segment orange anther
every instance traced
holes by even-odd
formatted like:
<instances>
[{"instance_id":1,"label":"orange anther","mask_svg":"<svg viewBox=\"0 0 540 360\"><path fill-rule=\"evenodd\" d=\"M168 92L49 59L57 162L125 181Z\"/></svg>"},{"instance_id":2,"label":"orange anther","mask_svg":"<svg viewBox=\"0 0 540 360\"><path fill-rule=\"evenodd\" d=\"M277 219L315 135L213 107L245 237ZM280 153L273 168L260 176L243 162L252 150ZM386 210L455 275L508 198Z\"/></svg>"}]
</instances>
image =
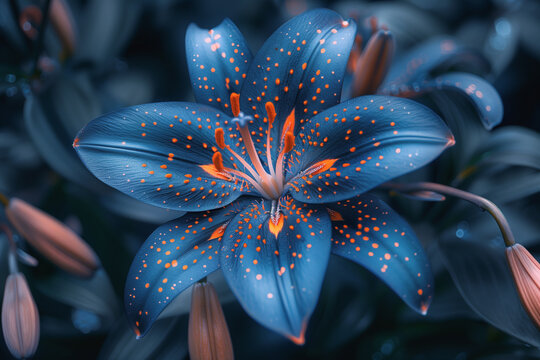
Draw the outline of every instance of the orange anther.
<instances>
[{"instance_id":1,"label":"orange anther","mask_svg":"<svg viewBox=\"0 0 540 360\"><path fill-rule=\"evenodd\" d=\"M272 102L268 102L265 104L266 112L267 112L270 124L271 124L274 122L276 115L276 113L274 105Z\"/></svg>"},{"instance_id":2,"label":"orange anther","mask_svg":"<svg viewBox=\"0 0 540 360\"><path fill-rule=\"evenodd\" d=\"M234 92L230 94L230 98L231 108L232 112L235 117L238 117L240 113L239 94Z\"/></svg>"},{"instance_id":3,"label":"orange anther","mask_svg":"<svg viewBox=\"0 0 540 360\"><path fill-rule=\"evenodd\" d=\"M291 151L295 144L295 140L294 135L292 131L288 131L285 135L284 144L284 153L289 153L287 152Z\"/></svg>"},{"instance_id":4,"label":"orange anther","mask_svg":"<svg viewBox=\"0 0 540 360\"><path fill-rule=\"evenodd\" d=\"M224 134L224 130L221 128L217 128L215 131L215 139L218 146L222 149L226 148L225 147Z\"/></svg>"},{"instance_id":5,"label":"orange anther","mask_svg":"<svg viewBox=\"0 0 540 360\"><path fill-rule=\"evenodd\" d=\"M224 172L224 169L222 156L220 152L217 152L213 154L212 160L214 165L218 172Z\"/></svg>"}]
</instances>

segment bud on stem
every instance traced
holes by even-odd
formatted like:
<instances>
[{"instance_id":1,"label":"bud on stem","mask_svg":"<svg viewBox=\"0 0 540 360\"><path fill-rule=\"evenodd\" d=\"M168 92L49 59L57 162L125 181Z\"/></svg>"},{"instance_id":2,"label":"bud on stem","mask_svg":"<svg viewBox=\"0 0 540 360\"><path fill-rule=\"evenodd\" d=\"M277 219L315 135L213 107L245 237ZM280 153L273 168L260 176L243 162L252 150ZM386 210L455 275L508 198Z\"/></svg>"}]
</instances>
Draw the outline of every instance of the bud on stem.
<instances>
[{"instance_id":1,"label":"bud on stem","mask_svg":"<svg viewBox=\"0 0 540 360\"><path fill-rule=\"evenodd\" d=\"M506 256L523 306L537 327L540 329L540 265L534 257L529 252L526 248L518 243L506 248Z\"/></svg>"},{"instance_id":2,"label":"bud on stem","mask_svg":"<svg viewBox=\"0 0 540 360\"><path fill-rule=\"evenodd\" d=\"M38 345L40 333L39 313L23 273L17 272L9 275L6 281L2 309L2 326L4 338L7 346L12 355L18 359L29 358L35 353Z\"/></svg>"},{"instance_id":3,"label":"bud on stem","mask_svg":"<svg viewBox=\"0 0 540 360\"><path fill-rule=\"evenodd\" d=\"M226 321L216 291L211 283L198 283L193 286L191 308L188 332L188 342L190 357L193 360L230 360L234 359L232 344Z\"/></svg>"},{"instance_id":4,"label":"bud on stem","mask_svg":"<svg viewBox=\"0 0 540 360\"><path fill-rule=\"evenodd\" d=\"M388 71L392 59L395 46L393 36L389 31L379 30L369 40L365 48L358 59L353 76L352 95L354 97L376 93L377 90L383 81Z\"/></svg>"},{"instance_id":5,"label":"bud on stem","mask_svg":"<svg viewBox=\"0 0 540 360\"><path fill-rule=\"evenodd\" d=\"M65 225L56 219L27 203L17 198L12 198L5 210L7 217L15 229L35 248L51 261L61 268L77 276L88 277L92 276L99 266L98 260L96 255L93 251L81 238Z\"/></svg>"}]
</instances>

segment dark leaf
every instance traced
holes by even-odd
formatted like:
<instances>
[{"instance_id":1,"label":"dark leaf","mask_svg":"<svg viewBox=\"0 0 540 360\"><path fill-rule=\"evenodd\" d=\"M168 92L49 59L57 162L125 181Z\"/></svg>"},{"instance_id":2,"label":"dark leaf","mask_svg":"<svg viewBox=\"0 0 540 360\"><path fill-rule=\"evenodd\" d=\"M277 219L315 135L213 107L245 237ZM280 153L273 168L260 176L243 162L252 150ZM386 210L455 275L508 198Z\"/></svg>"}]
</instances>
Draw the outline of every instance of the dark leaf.
<instances>
[{"instance_id":1,"label":"dark leaf","mask_svg":"<svg viewBox=\"0 0 540 360\"><path fill-rule=\"evenodd\" d=\"M515 287L502 244L495 246L489 244L486 238L470 241L459 240L454 237L449 237L441 240L439 244L449 271L460 292L470 307L485 320L494 326L534 346L540 346L540 332L531 320L523 308Z\"/></svg>"}]
</instances>

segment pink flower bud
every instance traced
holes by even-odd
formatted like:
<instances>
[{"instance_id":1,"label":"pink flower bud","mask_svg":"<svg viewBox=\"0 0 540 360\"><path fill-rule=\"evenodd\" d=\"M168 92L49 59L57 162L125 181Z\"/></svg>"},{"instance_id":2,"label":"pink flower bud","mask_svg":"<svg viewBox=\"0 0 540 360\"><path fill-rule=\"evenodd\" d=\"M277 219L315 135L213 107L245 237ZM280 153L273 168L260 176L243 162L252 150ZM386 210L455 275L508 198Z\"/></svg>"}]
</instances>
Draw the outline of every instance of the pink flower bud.
<instances>
[{"instance_id":1,"label":"pink flower bud","mask_svg":"<svg viewBox=\"0 0 540 360\"><path fill-rule=\"evenodd\" d=\"M2 326L4 338L8 348L13 356L20 359L31 357L35 352L38 345L40 333L39 313L25 278L23 274L16 272L8 276L5 287L2 309Z\"/></svg>"},{"instance_id":2,"label":"pink flower bud","mask_svg":"<svg viewBox=\"0 0 540 360\"><path fill-rule=\"evenodd\" d=\"M196 283L193 287L191 307L188 332L188 342L190 357L193 360L225 360L234 359L232 344L226 321L216 292L211 283Z\"/></svg>"},{"instance_id":3,"label":"pink flower bud","mask_svg":"<svg viewBox=\"0 0 540 360\"><path fill-rule=\"evenodd\" d=\"M89 277L93 275L99 264L96 254L93 251L79 236L61 222L40 210L25 202L16 198L11 198L8 205L5 210L7 217L20 234L35 248L51 261L64 270L73 274L84 277Z\"/></svg>"},{"instance_id":4,"label":"pink flower bud","mask_svg":"<svg viewBox=\"0 0 540 360\"><path fill-rule=\"evenodd\" d=\"M528 249L517 243L506 248L506 256L515 281L516 286L523 305L530 317L539 328L540 326L540 265L534 257L526 250Z\"/></svg>"}]
</instances>

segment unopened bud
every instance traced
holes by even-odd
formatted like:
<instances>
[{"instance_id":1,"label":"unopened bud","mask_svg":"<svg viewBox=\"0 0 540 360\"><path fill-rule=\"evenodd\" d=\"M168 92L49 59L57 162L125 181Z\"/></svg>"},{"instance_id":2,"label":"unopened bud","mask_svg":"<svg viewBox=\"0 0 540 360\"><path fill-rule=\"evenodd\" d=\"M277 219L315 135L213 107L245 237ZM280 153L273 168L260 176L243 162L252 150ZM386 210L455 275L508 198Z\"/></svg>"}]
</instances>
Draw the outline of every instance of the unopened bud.
<instances>
[{"instance_id":1,"label":"unopened bud","mask_svg":"<svg viewBox=\"0 0 540 360\"><path fill-rule=\"evenodd\" d=\"M196 283L193 287L190 317L189 318L188 342L190 357L193 360L225 360L234 359L232 344L226 321L216 292L211 283Z\"/></svg>"},{"instance_id":2,"label":"unopened bud","mask_svg":"<svg viewBox=\"0 0 540 360\"><path fill-rule=\"evenodd\" d=\"M18 272L8 275L8 277L5 285L2 309L2 326L4 338L7 346L13 356L20 359L31 357L35 352L38 345L40 333L39 315L37 307L32 296L24 275Z\"/></svg>"},{"instance_id":3,"label":"unopened bud","mask_svg":"<svg viewBox=\"0 0 540 360\"><path fill-rule=\"evenodd\" d=\"M371 37L357 62L353 76L352 95L354 97L376 93L387 73L392 59L395 45L393 36L389 31L379 30Z\"/></svg>"},{"instance_id":4,"label":"unopened bud","mask_svg":"<svg viewBox=\"0 0 540 360\"><path fill-rule=\"evenodd\" d=\"M523 306L536 326L540 328L540 265L536 259L531 255L527 249L517 243L506 248L506 255Z\"/></svg>"},{"instance_id":5,"label":"unopened bud","mask_svg":"<svg viewBox=\"0 0 540 360\"><path fill-rule=\"evenodd\" d=\"M78 276L87 277L92 276L99 266L98 258L92 249L75 233L61 222L49 215L27 203L17 198L12 198L5 210L7 217L11 223L17 230L33 247L58 266L64 270Z\"/></svg>"}]
</instances>

